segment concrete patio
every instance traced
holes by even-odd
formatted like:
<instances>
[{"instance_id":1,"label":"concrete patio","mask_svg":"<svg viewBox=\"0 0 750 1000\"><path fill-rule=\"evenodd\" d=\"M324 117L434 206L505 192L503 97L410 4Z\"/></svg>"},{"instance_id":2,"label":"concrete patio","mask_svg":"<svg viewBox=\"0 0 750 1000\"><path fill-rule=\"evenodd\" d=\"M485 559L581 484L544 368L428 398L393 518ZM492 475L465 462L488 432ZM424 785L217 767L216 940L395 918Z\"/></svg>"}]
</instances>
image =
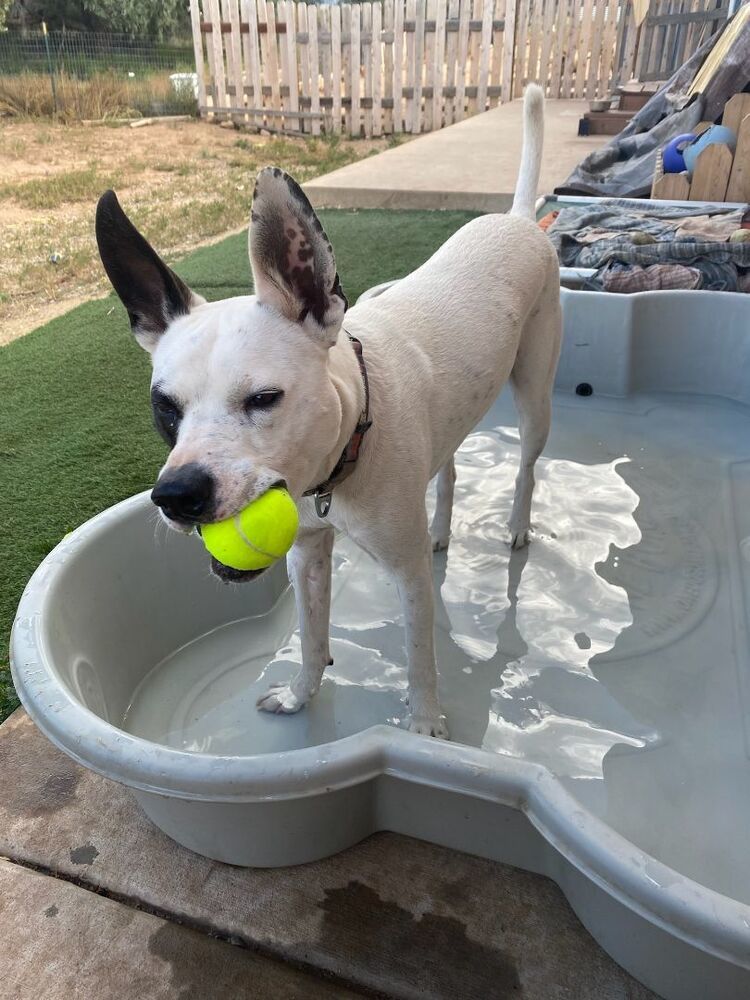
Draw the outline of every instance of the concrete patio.
<instances>
[{"instance_id":1,"label":"concrete patio","mask_svg":"<svg viewBox=\"0 0 750 1000\"><path fill-rule=\"evenodd\" d=\"M520 163L523 101L517 100L438 131L421 136L378 155L344 167L307 183L304 188L314 207L421 209L456 209L486 211L506 211L510 206ZM539 187L539 194L551 193L586 155L609 141L607 136L577 137L578 120L588 108L588 101L551 100L546 102L544 156Z\"/></svg>"},{"instance_id":2,"label":"concrete patio","mask_svg":"<svg viewBox=\"0 0 750 1000\"><path fill-rule=\"evenodd\" d=\"M0 806L0 905L5 967L0 997L16 1000L98 1000L115 996L124 1000L251 1000L309 1000L371 996L441 1000L568 1000L649 1000L653 995L614 964L585 931L554 884L542 877L392 834L379 834L334 858L300 867L270 870L239 869L200 857L172 842L145 818L127 790L79 767L49 743L20 709L0 729L0 762L4 792Z\"/></svg>"}]
</instances>

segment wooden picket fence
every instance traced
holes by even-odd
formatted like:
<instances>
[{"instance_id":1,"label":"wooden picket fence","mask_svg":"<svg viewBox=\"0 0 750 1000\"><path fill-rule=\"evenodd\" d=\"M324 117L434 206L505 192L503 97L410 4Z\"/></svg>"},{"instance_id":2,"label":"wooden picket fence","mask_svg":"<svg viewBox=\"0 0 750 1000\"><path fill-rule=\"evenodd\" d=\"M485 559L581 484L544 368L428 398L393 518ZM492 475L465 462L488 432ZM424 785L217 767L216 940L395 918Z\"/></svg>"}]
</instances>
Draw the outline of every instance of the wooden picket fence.
<instances>
[{"instance_id":1,"label":"wooden picket fence","mask_svg":"<svg viewBox=\"0 0 750 1000\"><path fill-rule=\"evenodd\" d=\"M346 134L365 137L438 129L517 96L528 81L539 81L550 98L591 98L607 96L615 82L627 80L635 74L642 32L634 27L631 0L392 0L324 5L286 0L190 0L201 115L289 134ZM653 8L697 7L717 0L653 0ZM693 49L703 36L693 28Z\"/></svg>"}]
</instances>

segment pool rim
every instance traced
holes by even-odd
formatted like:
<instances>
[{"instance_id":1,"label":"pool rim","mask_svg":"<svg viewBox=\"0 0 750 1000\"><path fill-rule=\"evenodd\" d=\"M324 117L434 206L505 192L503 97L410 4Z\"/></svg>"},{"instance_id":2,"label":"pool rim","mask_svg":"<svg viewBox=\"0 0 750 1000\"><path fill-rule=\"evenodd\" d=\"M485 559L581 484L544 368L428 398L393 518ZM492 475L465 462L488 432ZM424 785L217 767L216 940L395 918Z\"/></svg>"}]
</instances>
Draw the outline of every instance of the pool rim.
<instances>
[{"instance_id":1,"label":"pool rim","mask_svg":"<svg viewBox=\"0 0 750 1000\"><path fill-rule=\"evenodd\" d=\"M21 701L36 725L51 742L83 766L140 792L201 802L256 804L303 799L370 782L382 775L507 806L521 811L546 842L579 872L625 906L678 939L735 966L750 970L750 905L724 895L680 873L635 846L580 803L546 767L466 745L433 740L384 724L322 745L260 755L220 756L168 748L122 731L78 702L56 675L42 625L53 578L72 555L138 509L151 510L148 491L112 506L71 533L52 551L33 574L22 596L11 638L11 671Z\"/></svg>"}]
</instances>

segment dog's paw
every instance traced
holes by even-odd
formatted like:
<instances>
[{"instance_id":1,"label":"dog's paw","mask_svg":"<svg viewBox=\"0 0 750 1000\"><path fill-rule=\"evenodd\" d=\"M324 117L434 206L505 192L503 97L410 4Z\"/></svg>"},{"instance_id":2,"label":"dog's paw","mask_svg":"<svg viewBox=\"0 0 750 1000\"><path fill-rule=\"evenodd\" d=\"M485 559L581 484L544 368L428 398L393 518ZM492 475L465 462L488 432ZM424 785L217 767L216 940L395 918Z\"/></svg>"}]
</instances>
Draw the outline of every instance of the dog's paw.
<instances>
[{"instance_id":1,"label":"dog's paw","mask_svg":"<svg viewBox=\"0 0 750 1000\"><path fill-rule=\"evenodd\" d=\"M288 683L273 684L266 693L257 699L256 705L259 710L277 714L293 714L299 711L309 700L297 695Z\"/></svg>"},{"instance_id":2,"label":"dog's paw","mask_svg":"<svg viewBox=\"0 0 750 1000\"><path fill-rule=\"evenodd\" d=\"M512 526L510 528L510 545L511 549L516 550L524 548L529 542L530 529L528 527L517 529Z\"/></svg>"},{"instance_id":3,"label":"dog's paw","mask_svg":"<svg viewBox=\"0 0 750 1000\"><path fill-rule=\"evenodd\" d=\"M412 714L409 719L408 724L409 731L423 735L431 736L440 739L448 740L449 736L447 724L445 717L441 715L436 716Z\"/></svg>"},{"instance_id":4,"label":"dog's paw","mask_svg":"<svg viewBox=\"0 0 750 1000\"><path fill-rule=\"evenodd\" d=\"M447 550L450 542L450 535L440 537L432 536L432 551L436 553Z\"/></svg>"}]
</instances>

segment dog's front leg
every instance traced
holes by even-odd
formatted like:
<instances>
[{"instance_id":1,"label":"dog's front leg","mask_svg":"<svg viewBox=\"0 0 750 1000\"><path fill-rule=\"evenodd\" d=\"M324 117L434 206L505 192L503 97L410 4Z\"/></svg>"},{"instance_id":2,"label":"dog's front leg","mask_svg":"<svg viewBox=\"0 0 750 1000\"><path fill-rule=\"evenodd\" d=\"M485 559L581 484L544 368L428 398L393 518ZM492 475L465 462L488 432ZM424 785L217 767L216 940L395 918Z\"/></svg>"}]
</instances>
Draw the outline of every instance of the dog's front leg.
<instances>
[{"instance_id":1,"label":"dog's front leg","mask_svg":"<svg viewBox=\"0 0 750 1000\"><path fill-rule=\"evenodd\" d=\"M423 542L410 560L393 569L399 592L404 620L408 671L408 694L410 713L409 729L413 732L444 738L449 738L445 719L441 712L437 683L437 672L434 643L434 606L431 541L426 530Z\"/></svg>"},{"instance_id":2,"label":"dog's front leg","mask_svg":"<svg viewBox=\"0 0 750 1000\"><path fill-rule=\"evenodd\" d=\"M288 557L288 564L294 589L299 619L302 654L302 667L289 683L273 685L256 703L261 710L278 713L296 713L318 692L325 667L332 663L329 645L332 552L334 537L333 529L328 527L311 531L301 531Z\"/></svg>"}]
</instances>

